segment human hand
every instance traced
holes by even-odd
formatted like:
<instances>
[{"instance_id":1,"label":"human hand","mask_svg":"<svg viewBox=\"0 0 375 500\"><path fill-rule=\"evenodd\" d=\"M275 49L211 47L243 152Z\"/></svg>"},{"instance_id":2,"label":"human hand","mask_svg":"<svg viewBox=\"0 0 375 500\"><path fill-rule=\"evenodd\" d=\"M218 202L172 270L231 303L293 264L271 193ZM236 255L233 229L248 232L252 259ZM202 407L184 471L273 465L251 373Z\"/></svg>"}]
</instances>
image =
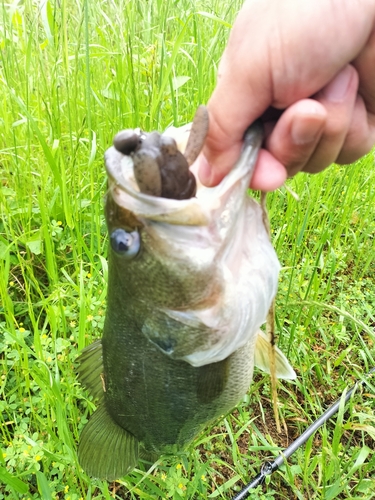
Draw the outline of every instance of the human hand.
<instances>
[{"instance_id":1,"label":"human hand","mask_svg":"<svg viewBox=\"0 0 375 500\"><path fill-rule=\"evenodd\" d=\"M235 22L220 64L217 85L209 101L210 126L203 153L199 159L199 178L207 186L216 185L231 169L240 153L244 131L257 117L262 117L266 131L265 145L260 154L251 184L251 188L271 191L282 185L287 177L302 171L313 173L321 171L333 162L344 164L353 162L368 152L375 142L375 0L316 0L310 3L298 0L250 0L245 3Z\"/></svg>"}]
</instances>

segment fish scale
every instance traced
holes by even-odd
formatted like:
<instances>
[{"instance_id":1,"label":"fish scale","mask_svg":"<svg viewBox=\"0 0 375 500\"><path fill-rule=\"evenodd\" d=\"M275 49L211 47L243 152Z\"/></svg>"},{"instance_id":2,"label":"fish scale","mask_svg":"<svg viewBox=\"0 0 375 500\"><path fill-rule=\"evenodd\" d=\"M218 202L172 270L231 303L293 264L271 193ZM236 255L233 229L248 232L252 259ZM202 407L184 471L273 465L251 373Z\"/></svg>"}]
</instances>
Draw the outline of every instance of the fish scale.
<instances>
[{"instance_id":1,"label":"fish scale","mask_svg":"<svg viewBox=\"0 0 375 500\"><path fill-rule=\"evenodd\" d=\"M138 330L134 324L125 320L125 324L118 323L120 338L116 338L112 331L102 337L102 347L106 353L103 369L105 376L105 405L111 418L122 428L137 436L145 450L159 454L176 452L183 449L191 441L212 421L231 410L245 394L251 381L253 368L252 356L255 338L223 361L200 367L194 367L185 362L168 359L167 363L163 354L140 334L134 334ZM144 354L141 361L134 362L141 350ZM118 366L126 376L118 378ZM130 331L129 339L123 333ZM109 313L108 322L112 319Z\"/></svg>"}]
</instances>

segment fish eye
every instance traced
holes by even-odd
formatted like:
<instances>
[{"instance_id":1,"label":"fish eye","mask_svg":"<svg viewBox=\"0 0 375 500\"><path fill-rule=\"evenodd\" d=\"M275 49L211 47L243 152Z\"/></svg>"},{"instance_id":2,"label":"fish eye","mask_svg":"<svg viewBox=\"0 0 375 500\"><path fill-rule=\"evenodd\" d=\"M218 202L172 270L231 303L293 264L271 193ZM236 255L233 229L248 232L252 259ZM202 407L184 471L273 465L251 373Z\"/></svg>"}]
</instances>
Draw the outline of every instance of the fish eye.
<instances>
[{"instance_id":1,"label":"fish eye","mask_svg":"<svg viewBox=\"0 0 375 500\"><path fill-rule=\"evenodd\" d=\"M138 254L140 247L140 237L138 231L128 232L120 228L113 231L110 236L110 241L112 249L118 254L124 257L129 259L134 257Z\"/></svg>"}]
</instances>

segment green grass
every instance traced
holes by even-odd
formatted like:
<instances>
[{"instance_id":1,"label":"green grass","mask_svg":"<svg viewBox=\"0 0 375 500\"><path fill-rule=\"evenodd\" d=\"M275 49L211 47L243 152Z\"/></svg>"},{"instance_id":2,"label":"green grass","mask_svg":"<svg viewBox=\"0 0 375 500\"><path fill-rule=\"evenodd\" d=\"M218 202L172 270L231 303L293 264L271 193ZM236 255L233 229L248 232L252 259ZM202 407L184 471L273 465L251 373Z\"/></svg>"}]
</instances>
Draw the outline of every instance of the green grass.
<instances>
[{"instance_id":1,"label":"green grass","mask_svg":"<svg viewBox=\"0 0 375 500\"><path fill-rule=\"evenodd\" d=\"M283 188L268 198L275 245L283 267L277 304L278 341L298 373L297 382L279 385L279 411L286 431L278 436L274 429L268 377L258 373L246 399L235 412L199 438L197 444L182 457L159 460L153 467L143 463L134 473L113 484L89 479L77 464L76 447L82 428L95 406L77 382L73 366L79 350L101 334L105 311L107 238L102 205L105 188L103 154L118 129L139 126L149 131L190 121L198 104L206 102L215 84L217 65L228 35L229 28L241 3L213 0L169 2L161 0L58 2L26 1L0 4L0 233L0 428L1 434L0 475L0 499L86 499L231 498L234 489L257 474L264 460L271 459L310 424L344 389L374 365L375 285L375 174L373 153L345 169L334 166L318 177L300 175L287 183L301 196L298 203ZM309 440L254 498L281 499L332 498L375 499L375 451L374 381L369 382L334 418Z\"/></svg>"}]
</instances>

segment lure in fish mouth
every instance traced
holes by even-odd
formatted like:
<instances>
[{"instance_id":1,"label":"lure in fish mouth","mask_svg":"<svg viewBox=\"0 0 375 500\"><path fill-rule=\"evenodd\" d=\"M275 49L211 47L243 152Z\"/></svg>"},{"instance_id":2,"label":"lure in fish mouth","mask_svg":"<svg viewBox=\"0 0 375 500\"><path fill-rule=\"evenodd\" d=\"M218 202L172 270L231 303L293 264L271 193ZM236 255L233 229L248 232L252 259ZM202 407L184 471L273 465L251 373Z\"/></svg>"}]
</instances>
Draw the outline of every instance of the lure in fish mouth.
<instances>
[{"instance_id":1,"label":"lure in fish mouth","mask_svg":"<svg viewBox=\"0 0 375 500\"><path fill-rule=\"evenodd\" d=\"M99 406L82 432L78 452L80 464L91 476L112 480L129 473L137 464L139 458L177 453L187 447L207 425L232 409L242 399L251 382L254 364L268 370L269 343L259 328L264 321L277 289L279 264L263 223L261 207L246 194L263 136L261 125L255 123L245 134L242 154L234 168L218 186L210 188L198 185L189 169L202 147L208 128L208 115L204 108L199 108L193 123L180 129L170 129L162 134L128 130L117 135L113 146L105 154L108 182L106 217L110 237L107 309L103 337L83 351L80 357L79 378L98 401ZM276 371L281 378L295 378L295 373L282 353L276 350Z\"/></svg>"},{"instance_id":2,"label":"lure in fish mouth","mask_svg":"<svg viewBox=\"0 0 375 500\"><path fill-rule=\"evenodd\" d=\"M173 137L155 132L147 134L139 130L123 130L114 137L114 148L125 155L131 156L133 162L134 176L140 191L145 194L165 198L170 198L180 200L195 197L196 189L196 180L189 168L195 160L203 146L208 130L208 114L205 106L200 106L196 112L184 154L179 150Z\"/></svg>"}]
</instances>

